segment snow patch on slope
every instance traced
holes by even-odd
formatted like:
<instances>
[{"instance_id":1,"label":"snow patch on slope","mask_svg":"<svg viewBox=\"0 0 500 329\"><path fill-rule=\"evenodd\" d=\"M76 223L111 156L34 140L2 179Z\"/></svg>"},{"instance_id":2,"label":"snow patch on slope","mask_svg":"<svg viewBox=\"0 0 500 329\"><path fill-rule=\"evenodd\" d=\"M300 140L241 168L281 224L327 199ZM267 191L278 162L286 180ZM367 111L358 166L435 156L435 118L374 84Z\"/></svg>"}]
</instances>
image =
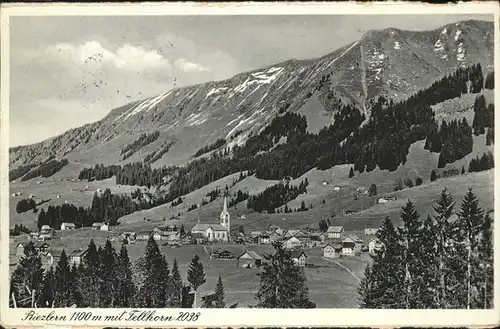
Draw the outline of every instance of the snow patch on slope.
<instances>
[{"instance_id":1,"label":"snow patch on slope","mask_svg":"<svg viewBox=\"0 0 500 329\"><path fill-rule=\"evenodd\" d=\"M143 111L148 111L150 110L160 102L166 98L171 92L171 91L167 92L159 95L155 97L149 98L137 104L133 107L127 111L125 112L113 121L114 122L118 120L124 116L123 121L124 121L133 116Z\"/></svg>"},{"instance_id":2,"label":"snow patch on slope","mask_svg":"<svg viewBox=\"0 0 500 329\"><path fill-rule=\"evenodd\" d=\"M395 50L399 50L400 48L400 43L398 41L394 41L394 48Z\"/></svg>"},{"instance_id":3,"label":"snow patch on slope","mask_svg":"<svg viewBox=\"0 0 500 329\"><path fill-rule=\"evenodd\" d=\"M275 80L276 80L279 75L284 69L280 67L273 67L263 72L257 72L253 73L242 83L234 88L233 87L234 92L240 93L245 91L249 87L255 84L260 85L269 84Z\"/></svg>"}]
</instances>

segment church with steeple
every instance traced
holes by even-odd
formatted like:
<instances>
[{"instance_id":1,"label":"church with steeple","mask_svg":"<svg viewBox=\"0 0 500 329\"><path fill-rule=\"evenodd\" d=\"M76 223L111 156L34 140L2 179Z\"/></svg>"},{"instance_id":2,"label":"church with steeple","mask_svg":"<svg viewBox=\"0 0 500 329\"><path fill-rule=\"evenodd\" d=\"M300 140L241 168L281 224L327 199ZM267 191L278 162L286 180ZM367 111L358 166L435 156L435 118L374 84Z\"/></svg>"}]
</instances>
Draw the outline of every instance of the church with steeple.
<instances>
[{"instance_id":1,"label":"church with steeple","mask_svg":"<svg viewBox=\"0 0 500 329\"><path fill-rule=\"evenodd\" d=\"M224 197L223 204L223 208L218 223L201 223L198 217L198 222L191 230L191 235L194 237L202 237L206 239L211 242L226 242L230 240L230 215L228 211L227 204L227 200L225 195Z\"/></svg>"}]
</instances>

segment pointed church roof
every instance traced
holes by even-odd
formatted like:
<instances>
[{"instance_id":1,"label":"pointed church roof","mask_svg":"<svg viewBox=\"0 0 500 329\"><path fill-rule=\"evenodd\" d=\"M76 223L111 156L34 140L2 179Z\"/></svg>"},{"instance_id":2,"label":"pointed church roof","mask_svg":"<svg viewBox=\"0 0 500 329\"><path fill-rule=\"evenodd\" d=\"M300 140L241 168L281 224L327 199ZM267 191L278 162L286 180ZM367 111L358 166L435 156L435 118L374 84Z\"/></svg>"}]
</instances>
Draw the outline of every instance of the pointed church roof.
<instances>
[{"instance_id":1,"label":"pointed church roof","mask_svg":"<svg viewBox=\"0 0 500 329\"><path fill-rule=\"evenodd\" d=\"M228 212L227 207L227 200L226 196L224 196L223 207L222 213L226 213Z\"/></svg>"}]
</instances>

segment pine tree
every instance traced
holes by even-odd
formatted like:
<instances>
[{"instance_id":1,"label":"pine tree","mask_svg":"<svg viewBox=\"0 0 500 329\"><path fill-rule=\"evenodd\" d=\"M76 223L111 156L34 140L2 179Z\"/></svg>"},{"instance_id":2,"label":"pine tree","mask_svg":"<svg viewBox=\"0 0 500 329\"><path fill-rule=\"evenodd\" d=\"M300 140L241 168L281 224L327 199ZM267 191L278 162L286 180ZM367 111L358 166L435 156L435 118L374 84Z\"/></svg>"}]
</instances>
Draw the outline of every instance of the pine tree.
<instances>
[{"instance_id":1,"label":"pine tree","mask_svg":"<svg viewBox=\"0 0 500 329\"><path fill-rule=\"evenodd\" d=\"M433 182L437 179L437 175L434 169L433 171L432 169L430 177L430 181Z\"/></svg>"},{"instance_id":2,"label":"pine tree","mask_svg":"<svg viewBox=\"0 0 500 329\"><path fill-rule=\"evenodd\" d=\"M377 186L375 184L371 184L369 190L369 194L370 196L377 195Z\"/></svg>"},{"instance_id":3,"label":"pine tree","mask_svg":"<svg viewBox=\"0 0 500 329\"><path fill-rule=\"evenodd\" d=\"M492 127L488 128L486 136L486 145L488 146L494 143L494 129L495 128Z\"/></svg>"},{"instance_id":4,"label":"pine tree","mask_svg":"<svg viewBox=\"0 0 500 329\"><path fill-rule=\"evenodd\" d=\"M405 291L403 304L402 307L409 309L422 307L418 298L420 292L422 287L422 283L419 274L424 266L419 258L421 251L421 233L422 223L416 210L413 203L409 200L403 208L402 207L401 218L404 225L399 230L401 248L403 252L402 263L405 273L404 281Z\"/></svg>"},{"instance_id":5,"label":"pine tree","mask_svg":"<svg viewBox=\"0 0 500 329\"><path fill-rule=\"evenodd\" d=\"M117 276L116 269L116 259L117 257L115 249L112 246L110 241L106 240L105 246L102 250L100 257L100 262L99 275L103 283L100 286L100 295L99 299L100 303L100 307L111 307L113 304L113 296L115 295L115 291L117 283L116 280Z\"/></svg>"},{"instance_id":6,"label":"pine tree","mask_svg":"<svg viewBox=\"0 0 500 329\"><path fill-rule=\"evenodd\" d=\"M222 281L221 276L219 275L214 294L213 295L213 302L212 304L214 308L225 308L224 293L224 289Z\"/></svg>"},{"instance_id":7,"label":"pine tree","mask_svg":"<svg viewBox=\"0 0 500 329\"><path fill-rule=\"evenodd\" d=\"M141 307L165 307L167 299L168 269L166 259L161 254L157 244L152 235L150 237L145 248L144 265L144 281L140 293L142 300L140 301Z\"/></svg>"},{"instance_id":8,"label":"pine tree","mask_svg":"<svg viewBox=\"0 0 500 329\"><path fill-rule=\"evenodd\" d=\"M481 239L479 247L479 257L480 261L479 265L480 271L480 279L477 283L480 292L479 300L477 304L480 307L485 309L492 308L493 302L493 287L494 283L493 260L493 221L488 212L485 216L482 229Z\"/></svg>"},{"instance_id":9,"label":"pine tree","mask_svg":"<svg viewBox=\"0 0 500 329\"><path fill-rule=\"evenodd\" d=\"M186 234L183 224L181 224L180 230L179 235L180 233L180 237L184 237Z\"/></svg>"},{"instance_id":10,"label":"pine tree","mask_svg":"<svg viewBox=\"0 0 500 329\"><path fill-rule=\"evenodd\" d=\"M178 266L177 260L175 258L174 261L171 272L170 283L170 287L171 291L168 306L174 308L180 308L182 305L182 294L183 284L182 280Z\"/></svg>"},{"instance_id":11,"label":"pine tree","mask_svg":"<svg viewBox=\"0 0 500 329\"><path fill-rule=\"evenodd\" d=\"M203 265L200 261L199 257L196 253L190 262L188 271L187 275L187 279L195 293L194 300L194 306L196 309L196 295L199 287L205 283L206 281Z\"/></svg>"},{"instance_id":12,"label":"pine tree","mask_svg":"<svg viewBox=\"0 0 500 329\"><path fill-rule=\"evenodd\" d=\"M449 268L449 264L452 251L450 247L452 242L450 235L454 228L451 218L455 204L451 195L446 189L443 189L433 208L436 214L434 217L434 227L436 239L436 251L438 259L438 267L436 271L436 276L439 283L437 294L437 308L446 308L450 307L446 280L451 274Z\"/></svg>"},{"instance_id":13,"label":"pine tree","mask_svg":"<svg viewBox=\"0 0 500 329\"><path fill-rule=\"evenodd\" d=\"M487 89L494 89L494 72L488 72L486 77L485 82L484 88Z\"/></svg>"},{"instance_id":14,"label":"pine tree","mask_svg":"<svg viewBox=\"0 0 500 329\"><path fill-rule=\"evenodd\" d=\"M76 302L73 291L75 282L74 281L74 276L71 270L68 259L64 249L62 252L55 270L55 288L54 307L70 307Z\"/></svg>"},{"instance_id":15,"label":"pine tree","mask_svg":"<svg viewBox=\"0 0 500 329\"><path fill-rule=\"evenodd\" d=\"M85 253L82 258L82 270L80 274L79 288L86 307L91 307L98 308L100 303L100 292L102 280L100 276L100 259L98 250L92 238Z\"/></svg>"},{"instance_id":16,"label":"pine tree","mask_svg":"<svg viewBox=\"0 0 500 329\"><path fill-rule=\"evenodd\" d=\"M275 253L266 255L265 257L266 261L260 274L260 286L256 296L259 301L256 307L271 308L316 308L315 302L310 301L308 289L306 283L306 278L302 268L295 265L290 252L284 249L282 243L278 242L274 242Z\"/></svg>"},{"instance_id":17,"label":"pine tree","mask_svg":"<svg viewBox=\"0 0 500 329\"><path fill-rule=\"evenodd\" d=\"M462 166L461 173L462 175L465 174L465 170L464 166Z\"/></svg>"},{"instance_id":18,"label":"pine tree","mask_svg":"<svg viewBox=\"0 0 500 329\"><path fill-rule=\"evenodd\" d=\"M37 303L37 308L52 308L54 300L55 294L55 288L56 280L53 267L51 267L46 273L43 280L43 286L40 292Z\"/></svg>"},{"instance_id":19,"label":"pine tree","mask_svg":"<svg viewBox=\"0 0 500 329\"><path fill-rule=\"evenodd\" d=\"M478 262L477 256L479 253L479 238L483 225L483 217L484 211L479 206L479 201L470 188L462 200L459 213L457 213L458 217L458 227L464 238L464 243L467 254L465 260L465 267L467 268L465 277L466 307L468 310L474 305L473 295L473 288L476 281Z\"/></svg>"},{"instance_id":20,"label":"pine tree","mask_svg":"<svg viewBox=\"0 0 500 329\"><path fill-rule=\"evenodd\" d=\"M37 301L43 282L43 271L42 264L37 251L33 242L29 241L24 247L24 253L12 275L11 280L11 297L13 293L18 307L32 307L32 298L35 297L34 301Z\"/></svg>"},{"instance_id":21,"label":"pine tree","mask_svg":"<svg viewBox=\"0 0 500 329\"><path fill-rule=\"evenodd\" d=\"M360 303L361 308L378 308L387 309L400 308L403 301L404 293L404 270L401 265L402 253L399 242L400 238L397 231L389 217L386 217L376 235L380 242L382 247L379 249L375 250L375 254L370 257L373 259L371 267L365 269L365 275L358 290Z\"/></svg>"},{"instance_id":22,"label":"pine tree","mask_svg":"<svg viewBox=\"0 0 500 329\"><path fill-rule=\"evenodd\" d=\"M132 275L131 264L129 258L127 249L125 244L122 244L119 255L117 260L116 275L116 287L114 291L114 306L117 307L127 308L133 306L135 296L136 292L136 288L134 283L132 279Z\"/></svg>"},{"instance_id":23,"label":"pine tree","mask_svg":"<svg viewBox=\"0 0 500 329\"><path fill-rule=\"evenodd\" d=\"M350 169L349 175L349 179L350 178L354 177L354 171L352 166Z\"/></svg>"}]
</instances>

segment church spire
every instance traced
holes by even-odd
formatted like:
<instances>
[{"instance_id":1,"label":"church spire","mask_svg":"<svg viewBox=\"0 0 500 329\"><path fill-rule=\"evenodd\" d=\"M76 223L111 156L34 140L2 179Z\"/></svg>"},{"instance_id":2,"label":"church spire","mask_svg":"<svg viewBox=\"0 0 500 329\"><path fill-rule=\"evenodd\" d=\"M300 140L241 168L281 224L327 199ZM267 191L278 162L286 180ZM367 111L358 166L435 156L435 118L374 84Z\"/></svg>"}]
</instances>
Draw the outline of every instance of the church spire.
<instances>
[{"instance_id":1,"label":"church spire","mask_svg":"<svg viewBox=\"0 0 500 329\"><path fill-rule=\"evenodd\" d=\"M225 195L224 198L223 205L223 209L222 211L224 214L228 212L227 209L227 199Z\"/></svg>"}]
</instances>

